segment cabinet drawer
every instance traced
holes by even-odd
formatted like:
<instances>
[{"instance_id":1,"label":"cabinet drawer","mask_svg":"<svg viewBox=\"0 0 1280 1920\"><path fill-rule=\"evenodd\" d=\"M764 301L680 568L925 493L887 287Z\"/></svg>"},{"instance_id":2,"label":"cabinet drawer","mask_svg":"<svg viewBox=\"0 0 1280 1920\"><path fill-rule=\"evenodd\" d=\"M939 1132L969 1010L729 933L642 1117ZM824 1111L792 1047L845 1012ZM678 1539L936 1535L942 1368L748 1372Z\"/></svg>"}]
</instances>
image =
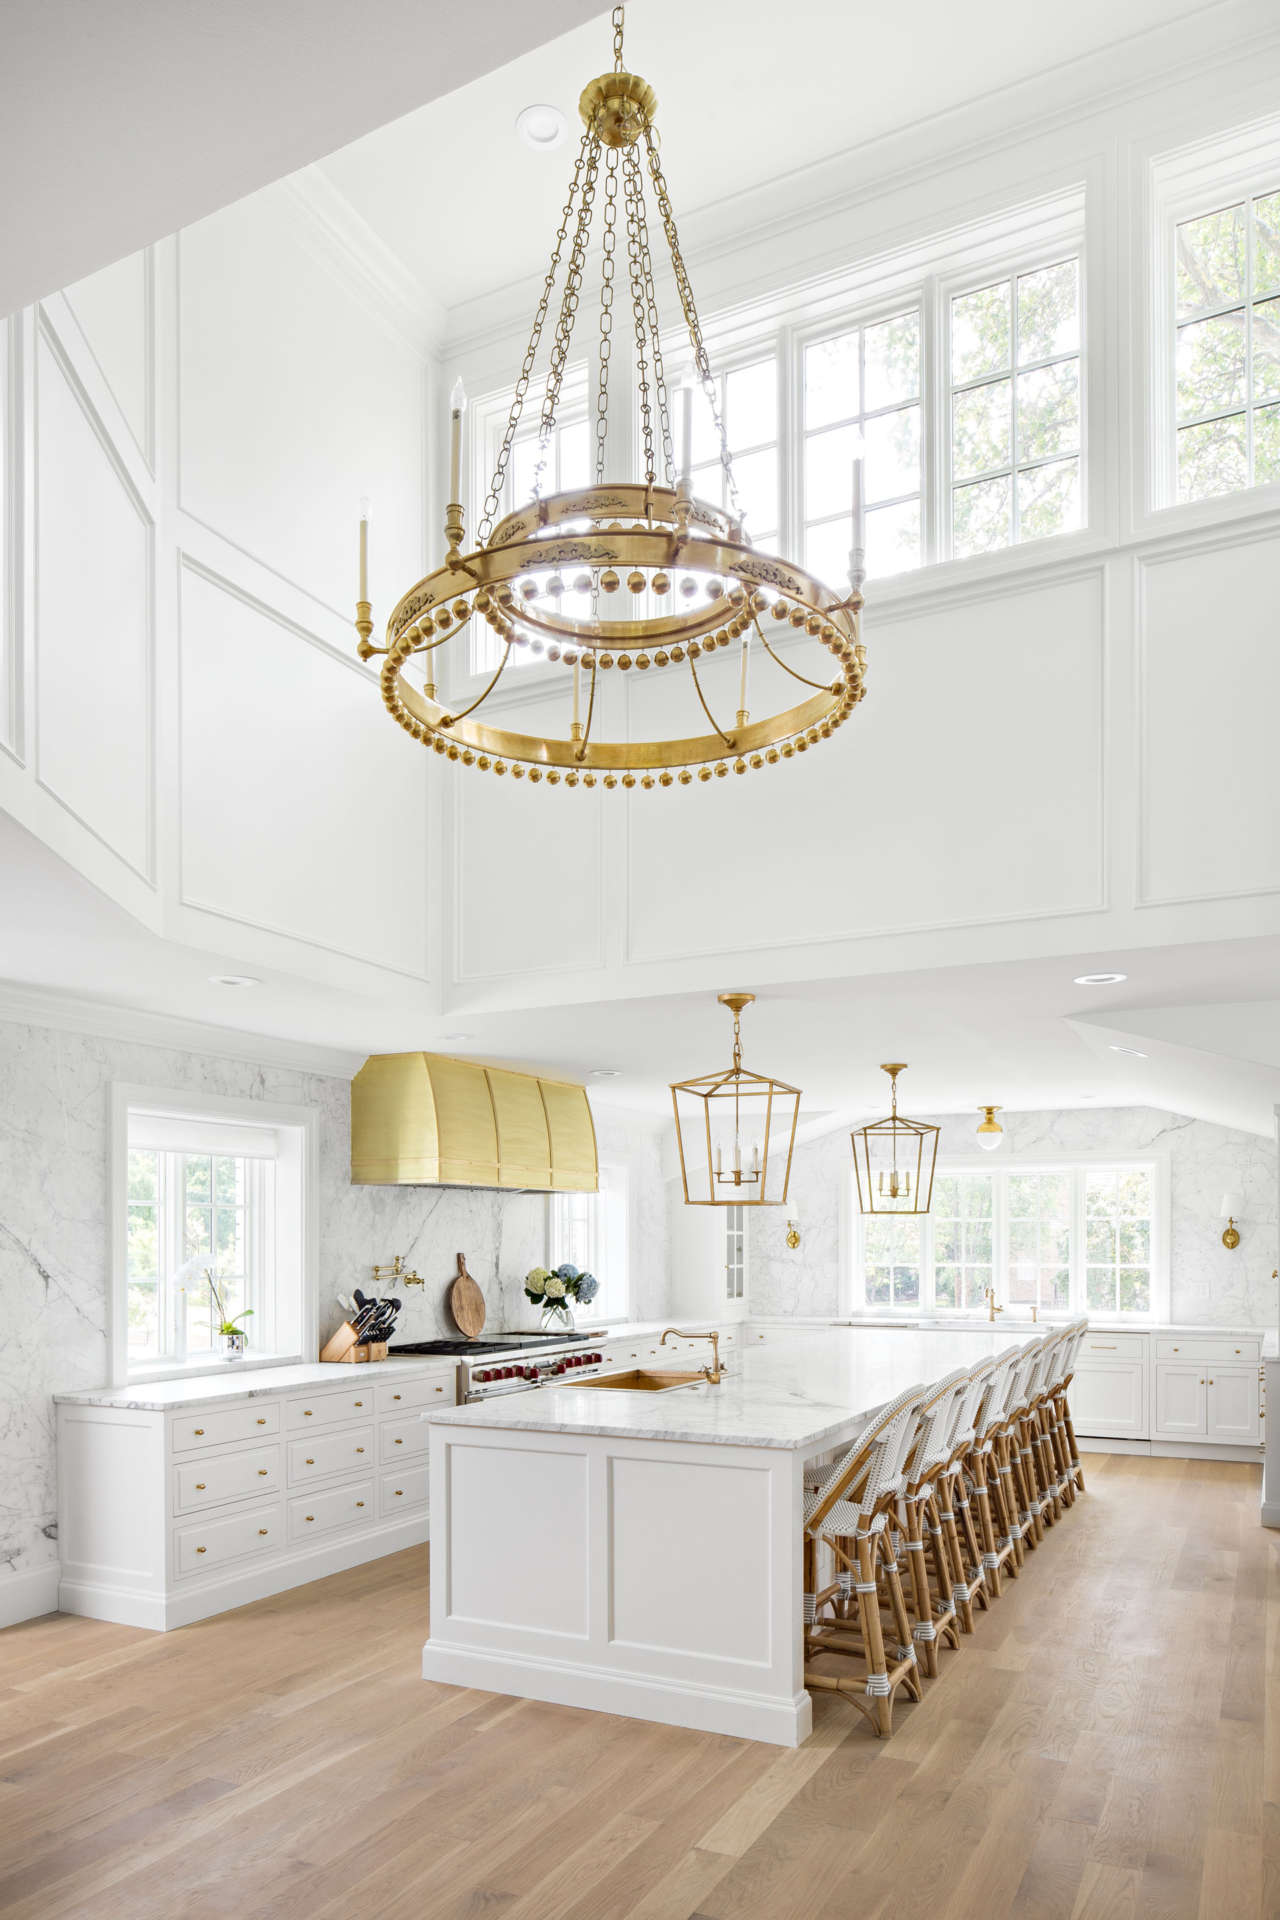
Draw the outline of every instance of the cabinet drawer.
<instances>
[{"instance_id":1,"label":"cabinet drawer","mask_svg":"<svg viewBox=\"0 0 1280 1920\"><path fill-rule=\"evenodd\" d=\"M1140 1334L1100 1331L1086 1333L1079 1349L1080 1356L1095 1356L1101 1359L1144 1359L1147 1348L1147 1335Z\"/></svg>"},{"instance_id":2,"label":"cabinet drawer","mask_svg":"<svg viewBox=\"0 0 1280 1920\"><path fill-rule=\"evenodd\" d=\"M175 1470L175 1512L180 1514L229 1501L278 1491L281 1483L281 1449L279 1443L177 1463Z\"/></svg>"},{"instance_id":3,"label":"cabinet drawer","mask_svg":"<svg viewBox=\"0 0 1280 1920\"><path fill-rule=\"evenodd\" d=\"M282 1506L278 1503L256 1505L250 1510L226 1517L197 1522L174 1529L174 1572L180 1576L206 1573L229 1562L280 1550L285 1544Z\"/></svg>"},{"instance_id":4,"label":"cabinet drawer","mask_svg":"<svg viewBox=\"0 0 1280 1920\"><path fill-rule=\"evenodd\" d=\"M424 1464L409 1466L405 1471L383 1475L380 1487L380 1515L384 1518L396 1518L405 1513L420 1511L426 1507L428 1500L428 1467Z\"/></svg>"},{"instance_id":5,"label":"cabinet drawer","mask_svg":"<svg viewBox=\"0 0 1280 1920\"><path fill-rule=\"evenodd\" d=\"M288 1475L290 1487L347 1471L372 1467L375 1457L374 1428L370 1425L339 1432L302 1437L288 1442Z\"/></svg>"},{"instance_id":6,"label":"cabinet drawer","mask_svg":"<svg viewBox=\"0 0 1280 1920\"><path fill-rule=\"evenodd\" d=\"M1229 1365L1258 1364L1262 1345L1257 1338L1194 1335L1157 1338L1155 1345L1155 1359L1190 1363L1203 1361Z\"/></svg>"},{"instance_id":7,"label":"cabinet drawer","mask_svg":"<svg viewBox=\"0 0 1280 1920\"><path fill-rule=\"evenodd\" d=\"M279 1402L264 1406L255 1402L245 1406L237 1406L223 1410L188 1413L176 1416L171 1427L171 1445L175 1452L198 1450L277 1433L280 1425Z\"/></svg>"},{"instance_id":8,"label":"cabinet drawer","mask_svg":"<svg viewBox=\"0 0 1280 1920\"><path fill-rule=\"evenodd\" d=\"M411 1457L424 1455L429 1450L429 1426L427 1421L418 1416L402 1420L383 1422L380 1427L380 1463L386 1465L393 1465Z\"/></svg>"},{"instance_id":9,"label":"cabinet drawer","mask_svg":"<svg viewBox=\"0 0 1280 1920\"><path fill-rule=\"evenodd\" d=\"M379 1383L376 1388L376 1411L381 1414L410 1410L428 1405L454 1404L456 1397L456 1372L451 1368L447 1374L433 1374L405 1381L397 1385L387 1382Z\"/></svg>"},{"instance_id":10,"label":"cabinet drawer","mask_svg":"<svg viewBox=\"0 0 1280 1920\"><path fill-rule=\"evenodd\" d=\"M373 1479L316 1493L308 1493L289 1502L289 1539L294 1543L337 1530L370 1524L375 1517L375 1491Z\"/></svg>"},{"instance_id":11,"label":"cabinet drawer","mask_svg":"<svg viewBox=\"0 0 1280 1920\"><path fill-rule=\"evenodd\" d=\"M371 1384L347 1392L298 1395L286 1402L285 1425L287 1429L312 1428L370 1417L374 1410L376 1387Z\"/></svg>"}]
</instances>

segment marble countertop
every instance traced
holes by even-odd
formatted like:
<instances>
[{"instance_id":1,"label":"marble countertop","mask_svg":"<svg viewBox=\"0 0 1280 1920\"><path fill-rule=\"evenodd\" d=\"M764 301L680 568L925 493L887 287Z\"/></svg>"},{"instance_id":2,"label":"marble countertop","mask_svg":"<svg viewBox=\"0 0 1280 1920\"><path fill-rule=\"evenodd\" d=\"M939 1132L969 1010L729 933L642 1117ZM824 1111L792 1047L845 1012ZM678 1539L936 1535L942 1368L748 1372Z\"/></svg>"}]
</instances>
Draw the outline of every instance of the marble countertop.
<instances>
[{"instance_id":1,"label":"marble countertop","mask_svg":"<svg viewBox=\"0 0 1280 1920\"><path fill-rule=\"evenodd\" d=\"M783 1346L747 1346L732 1355L729 1372L718 1387L705 1383L664 1393L639 1393L558 1386L430 1413L431 1423L513 1431L600 1435L820 1452L852 1438L876 1410L917 1382L929 1382L955 1369L956 1357L953 1332L827 1328L790 1338ZM1009 1328L973 1329L965 1358L971 1362L1010 1345Z\"/></svg>"},{"instance_id":2,"label":"marble countertop","mask_svg":"<svg viewBox=\"0 0 1280 1920\"><path fill-rule=\"evenodd\" d=\"M174 1379L56 1393L55 1403L145 1411L164 1411L225 1404L321 1385L336 1389L365 1382L422 1373L453 1364L448 1356L398 1357L358 1364L304 1363L262 1368L236 1375L231 1362L221 1370Z\"/></svg>"}]
</instances>

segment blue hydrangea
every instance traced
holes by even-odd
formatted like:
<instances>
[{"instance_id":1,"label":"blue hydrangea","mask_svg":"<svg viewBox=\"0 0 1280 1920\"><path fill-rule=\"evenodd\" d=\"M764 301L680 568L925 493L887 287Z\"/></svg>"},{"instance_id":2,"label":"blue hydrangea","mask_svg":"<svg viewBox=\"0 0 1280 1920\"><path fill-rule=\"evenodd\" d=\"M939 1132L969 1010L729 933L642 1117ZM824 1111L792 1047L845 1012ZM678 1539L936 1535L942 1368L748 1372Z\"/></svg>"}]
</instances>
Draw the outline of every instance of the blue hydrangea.
<instances>
[{"instance_id":1,"label":"blue hydrangea","mask_svg":"<svg viewBox=\"0 0 1280 1920\"><path fill-rule=\"evenodd\" d=\"M584 1305L589 1303L599 1291L599 1284L595 1277L589 1273L581 1273L578 1278L577 1295L578 1301Z\"/></svg>"},{"instance_id":2,"label":"blue hydrangea","mask_svg":"<svg viewBox=\"0 0 1280 1920\"><path fill-rule=\"evenodd\" d=\"M554 1271L559 1278L567 1282L577 1280L579 1276L579 1269L572 1263L567 1262L562 1264Z\"/></svg>"}]
</instances>

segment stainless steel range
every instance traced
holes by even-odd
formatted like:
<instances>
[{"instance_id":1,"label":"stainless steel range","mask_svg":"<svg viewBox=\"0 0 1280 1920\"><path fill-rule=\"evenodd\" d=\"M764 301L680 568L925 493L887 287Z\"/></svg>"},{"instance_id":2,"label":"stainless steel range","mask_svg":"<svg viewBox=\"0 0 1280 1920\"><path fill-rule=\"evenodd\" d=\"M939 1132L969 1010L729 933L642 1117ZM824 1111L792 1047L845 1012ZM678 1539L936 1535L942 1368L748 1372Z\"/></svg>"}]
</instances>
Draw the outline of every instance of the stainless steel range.
<instances>
[{"instance_id":1,"label":"stainless steel range","mask_svg":"<svg viewBox=\"0 0 1280 1920\"><path fill-rule=\"evenodd\" d=\"M608 1337L598 1332L590 1336L576 1333L534 1333L486 1335L476 1339L452 1339L391 1345L390 1352L399 1354L457 1356L459 1362L458 1403L472 1404L502 1394L527 1391L598 1374L604 1355L595 1342Z\"/></svg>"}]
</instances>

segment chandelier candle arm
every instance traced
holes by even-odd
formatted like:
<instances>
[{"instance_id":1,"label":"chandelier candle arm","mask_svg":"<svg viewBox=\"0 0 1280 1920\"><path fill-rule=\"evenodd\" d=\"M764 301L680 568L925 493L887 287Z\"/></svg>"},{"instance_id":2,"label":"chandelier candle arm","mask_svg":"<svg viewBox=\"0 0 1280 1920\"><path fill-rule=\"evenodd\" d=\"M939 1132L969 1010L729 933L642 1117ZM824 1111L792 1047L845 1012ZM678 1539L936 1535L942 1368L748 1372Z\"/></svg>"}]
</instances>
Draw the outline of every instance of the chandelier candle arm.
<instances>
[{"instance_id":1,"label":"chandelier candle arm","mask_svg":"<svg viewBox=\"0 0 1280 1920\"><path fill-rule=\"evenodd\" d=\"M829 739L865 697L866 653L861 634L863 522L859 468L849 589L834 589L785 558L756 551L744 530L725 424L658 153L653 89L622 62L622 12L614 12L614 70L588 83L579 102L584 131L472 550L463 552L462 459L466 395L459 384L450 396L450 462L444 563L403 593L388 618L384 645L374 645L364 527L356 627L360 659L381 655L380 693L390 715L416 740L456 763L537 784L631 789L682 786L784 763ZM587 257L598 200L603 232L593 483L544 495L541 476L554 448L563 383L587 281ZM604 475L619 238L625 241L643 442L644 481L607 482ZM508 665L531 656L572 672L566 738L488 724L499 703L485 707ZM688 664L689 677L671 676L669 698L653 702L658 738L593 738L595 696L601 671L650 673ZM683 444L676 460L645 193L651 191L668 251L693 371L679 393ZM539 416L533 496L497 521L516 436L557 291ZM716 425L724 505L693 494L692 379L701 385ZM436 698L435 652L479 632L489 655L463 662L462 677L485 686L459 712ZM769 645L761 615L789 626L786 648ZM677 717L682 703L693 725L710 730L687 734ZM800 683L805 695L796 703L778 672ZM712 711L737 714L732 734ZM737 641L739 657L718 660ZM425 685L407 676L426 667Z\"/></svg>"}]
</instances>

